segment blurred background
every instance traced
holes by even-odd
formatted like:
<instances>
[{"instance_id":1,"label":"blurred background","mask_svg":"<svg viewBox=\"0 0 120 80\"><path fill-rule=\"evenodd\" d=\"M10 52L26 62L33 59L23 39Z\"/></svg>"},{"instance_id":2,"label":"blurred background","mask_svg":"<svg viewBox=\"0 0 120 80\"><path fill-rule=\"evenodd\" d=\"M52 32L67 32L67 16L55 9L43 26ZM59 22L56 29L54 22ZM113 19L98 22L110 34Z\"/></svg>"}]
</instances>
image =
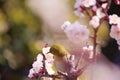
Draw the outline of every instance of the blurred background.
<instances>
[{"instance_id":1,"label":"blurred background","mask_svg":"<svg viewBox=\"0 0 120 80\"><path fill-rule=\"evenodd\" d=\"M50 45L55 44L53 43L58 43L63 45L72 52L78 53L80 49L80 45L79 44L77 45L71 43L66 37L60 27L65 21L69 20L72 22L76 21L74 20L78 20L83 24L87 24L86 18L84 19L77 19L79 18L75 16L73 12L74 10L74 0L0 0L0 80L29 80L27 77L29 70L32 66L31 65L33 61L35 56L40 52L42 47L47 43ZM107 42L109 38L108 35L109 29L107 28L108 24L105 23L107 22L103 23L104 27L102 29L99 33L100 37L99 36L99 40ZM103 51L106 51L105 47L104 46ZM110 55L106 53L104 53L108 55L108 58ZM112 14L112 13L113 12L109 13ZM109 50L108 48L107 52Z\"/></svg>"},{"instance_id":2,"label":"blurred background","mask_svg":"<svg viewBox=\"0 0 120 80\"><path fill-rule=\"evenodd\" d=\"M39 45L40 41L42 37L41 27L42 23L40 18L34 14L33 13L27 5L27 1L25 0L0 0L0 80L27 80L27 77L29 69L34 58L36 54L37 52L38 54L38 49L36 49L41 47L41 45ZM38 45L40 46L36 46L38 41L39 41Z\"/></svg>"}]
</instances>

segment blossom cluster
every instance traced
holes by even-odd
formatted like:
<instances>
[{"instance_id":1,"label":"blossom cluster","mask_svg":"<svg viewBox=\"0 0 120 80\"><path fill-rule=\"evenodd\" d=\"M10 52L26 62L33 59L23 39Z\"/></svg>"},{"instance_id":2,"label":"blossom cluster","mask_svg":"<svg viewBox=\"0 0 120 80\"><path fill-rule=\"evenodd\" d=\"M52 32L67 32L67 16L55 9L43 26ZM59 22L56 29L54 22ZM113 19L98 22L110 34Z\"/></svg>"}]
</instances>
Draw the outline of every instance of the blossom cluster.
<instances>
[{"instance_id":1,"label":"blossom cluster","mask_svg":"<svg viewBox=\"0 0 120 80\"><path fill-rule=\"evenodd\" d=\"M98 31L101 24L104 20L108 21L111 26L110 33L110 37L115 39L117 42L119 46L120 44L120 17L115 14L111 15L108 15L107 12L110 6L111 2L111 0L98 0L100 1L94 0L76 0L74 7L76 10L74 11L75 15L83 18L84 17L87 15L88 15L89 19L89 25L94 29L96 33L95 33L96 35ZM66 21L62 26L62 28L66 34L67 36L70 40L71 41L75 43L80 43L88 39L91 35L90 36L90 31L88 29L86 25L82 25L77 21L76 21L72 24L68 21ZM120 4L120 1L119 0L115 0L113 1L117 4ZM93 36L96 37L98 36ZM86 12L86 15L85 14Z\"/></svg>"},{"instance_id":2,"label":"blossom cluster","mask_svg":"<svg viewBox=\"0 0 120 80\"><path fill-rule=\"evenodd\" d=\"M111 15L109 17L109 24L111 24L110 36L116 40L118 45L120 46L120 17L119 17L115 14Z\"/></svg>"},{"instance_id":3,"label":"blossom cluster","mask_svg":"<svg viewBox=\"0 0 120 80\"><path fill-rule=\"evenodd\" d=\"M84 11L86 11L90 18L89 24L95 28L99 27L100 23L100 21L103 17L104 20L107 16L106 12L105 14L105 9L107 8L107 4L109 3L103 3L102 5L98 4L96 0L76 0L76 2L74 6L76 8L75 12L74 12L76 16L80 16L81 17L85 16L84 13ZM91 16L88 12L88 8L91 7L92 7L91 10L92 8L91 12L92 10L92 14Z\"/></svg>"},{"instance_id":4,"label":"blossom cluster","mask_svg":"<svg viewBox=\"0 0 120 80\"><path fill-rule=\"evenodd\" d=\"M77 44L82 42L88 39L89 38L89 34L90 32L88 28L84 25L82 25L77 21L72 24L68 21L67 21L61 26L64 31L69 39L73 42Z\"/></svg>"},{"instance_id":5,"label":"blossom cluster","mask_svg":"<svg viewBox=\"0 0 120 80\"><path fill-rule=\"evenodd\" d=\"M50 74L51 75L55 73L55 72L52 68L54 59L53 58L53 54L49 53L49 51L50 47L47 47L42 49L42 53L38 54L35 61L34 61L32 65L33 69L32 67L29 72L28 77L33 78L38 78L38 77L46 74Z\"/></svg>"}]
</instances>

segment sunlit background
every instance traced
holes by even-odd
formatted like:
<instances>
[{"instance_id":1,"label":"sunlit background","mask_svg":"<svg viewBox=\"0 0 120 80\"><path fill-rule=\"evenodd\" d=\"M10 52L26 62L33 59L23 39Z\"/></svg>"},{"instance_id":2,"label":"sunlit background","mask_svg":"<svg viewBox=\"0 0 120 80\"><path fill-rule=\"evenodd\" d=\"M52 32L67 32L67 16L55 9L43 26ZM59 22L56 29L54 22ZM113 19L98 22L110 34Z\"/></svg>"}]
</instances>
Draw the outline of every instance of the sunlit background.
<instances>
[{"instance_id":1,"label":"sunlit background","mask_svg":"<svg viewBox=\"0 0 120 80\"><path fill-rule=\"evenodd\" d=\"M87 19L79 19L75 16L73 12L74 10L74 0L0 0L0 80L29 80L27 77L30 68L35 56L40 52L42 47L44 47L45 43L47 43L50 45L56 43L62 44L72 52L73 51L79 51L80 47L79 44L77 45L72 44L66 37L60 27L65 21L69 20L72 22L76 21L74 20L78 20L83 24L87 24L89 23L85 20ZM109 29L108 30L108 25L106 22L102 25L105 26L99 33L99 40L101 40L108 41L109 37L108 35Z\"/></svg>"}]
</instances>

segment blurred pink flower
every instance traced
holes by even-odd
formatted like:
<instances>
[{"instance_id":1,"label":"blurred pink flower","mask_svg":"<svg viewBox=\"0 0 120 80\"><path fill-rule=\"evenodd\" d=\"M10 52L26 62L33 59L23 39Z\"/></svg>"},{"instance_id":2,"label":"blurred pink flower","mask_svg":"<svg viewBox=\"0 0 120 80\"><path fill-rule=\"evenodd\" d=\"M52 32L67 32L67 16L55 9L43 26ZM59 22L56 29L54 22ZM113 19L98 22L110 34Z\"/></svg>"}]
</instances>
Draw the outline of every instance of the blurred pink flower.
<instances>
[{"instance_id":1,"label":"blurred pink flower","mask_svg":"<svg viewBox=\"0 0 120 80\"><path fill-rule=\"evenodd\" d=\"M55 73L55 71L53 69L53 65L47 61L45 61L46 66L45 67L49 75L51 75Z\"/></svg>"},{"instance_id":2,"label":"blurred pink flower","mask_svg":"<svg viewBox=\"0 0 120 80\"><path fill-rule=\"evenodd\" d=\"M29 71L28 77L31 78L36 78L37 76L37 75L32 67Z\"/></svg>"},{"instance_id":3,"label":"blurred pink flower","mask_svg":"<svg viewBox=\"0 0 120 80\"><path fill-rule=\"evenodd\" d=\"M51 47L46 47L42 49L42 53L45 54L47 54L49 52L50 48Z\"/></svg>"},{"instance_id":4,"label":"blurred pink flower","mask_svg":"<svg viewBox=\"0 0 120 80\"><path fill-rule=\"evenodd\" d=\"M67 21L65 22L64 23L61 27L62 30L64 30L72 24L68 21Z\"/></svg>"},{"instance_id":5,"label":"blurred pink flower","mask_svg":"<svg viewBox=\"0 0 120 80\"><path fill-rule=\"evenodd\" d=\"M115 14L111 15L109 17L109 24L119 24L120 22L120 17L119 17Z\"/></svg>"},{"instance_id":6,"label":"blurred pink flower","mask_svg":"<svg viewBox=\"0 0 120 80\"><path fill-rule=\"evenodd\" d=\"M113 38L117 40L120 39L120 26L116 25L112 25L110 32L110 36Z\"/></svg>"},{"instance_id":7,"label":"blurred pink flower","mask_svg":"<svg viewBox=\"0 0 120 80\"><path fill-rule=\"evenodd\" d=\"M33 70L34 68L35 73L39 73L40 69L44 66L43 65L42 61L36 61L32 64Z\"/></svg>"},{"instance_id":8,"label":"blurred pink flower","mask_svg":"<svg viewBox=\"0 0 120 80\"><path fill-rule=\"evenodd\" d=\"M98 16L93 16L91 20L90 19L89 23L93 28L97 28L100 24L100 20Z\"/></svg>"},{"instance_id":9,"label":"blurred pink flower","mask_svg":"<svg viewBox=\"0 0 120 80\"><path fill-rule=\"evenodd\" d=\"M87 27L83 25L82 25L77 21L75 22L65 29L64 31L69 39L71 41L75 43L81 43L83 41L87 40L89 37L89 29L87 29Z\"/></svg>"},{"instance_id":10,"label":"blurred pink flower","mask_svg":"<svg viewBox=\"0 0 120 80\"><path fill-rule=\"evenodd\" d=\"M107 3L103 3L101 7L104 9L107 7Z\"/></svg>"},{"instance_id":11,"label":"blurred pink flower","mask_svg":"<svg viewBox=\"0 0 120 80\"><path fill-rule=\"evenodd\" d=\"M36 58L37 60L38 61L42 61L43 60L43 56L40 54L42 53L38 54Z\"/></svg>"},{"instance_id":12,"label":"blurred pink flower","mask_svg":"<svg viewBox=\"0 0 120 80\"><path fill-rule=\"evenodd\" d=\"M41 73L42 75L45 72L45 70L47 70L48 74L54 74L55 73L54 70L52 69L53 61L55 60L53 59L53 54L49 53L50 47L46 47L42 49L42 53L41 53L37 55L36 60L33 62L32 67L30 70L28 75L29 78L35 78L37 76L37 74ZM44 55L44 57L43 56ZM46 57L44 58L44 57ZM44 68L45 67L45 68Z\"/></svg>"},{"instance_id":13,"label":"blurred pink flower","mask_svg":"<svg viewBox=\"0 0 120 80\"><path fill-rule=\"evenodd\" d=\"M96 15L92 16L92 18L89 22L90 25L94 28L95 28L99 27L100 23L100 19L106 16L104 12L103 13L102 8L97 8L97 6L93 6L92 9L95 14Z\"/></svg>"},{"instance_id":14,"label":"blurred pink flower","mask_svg":"<svg viewBox=\"0 0 120 80\"><path fill-rule=\"evenodd\" d=\"M84 13L83 13L81 8L79 7L80 8L76 8L78 9L74 11L74 14L79 17L81 18L85 17Z\"/></svg>"},{"instance_id":15,"label":"blurred pink flower","mask_svg":"<svg viewBox=\"0 0 120 80\"><path fill-rule=\"evenodd\" d=\"M97 8L96 13L96 14L100 19L104 17L105 17L105 13L103 13L102 8Z\"/></svg>"},{"instance_id":16,"label":"blurred pink flower","mask_svg":"<svg viewBox=\"0 0 120 80\"><path fill-rule=\"evenodd\" d=\"M96 0L76 0L76 2L74 6L75 8L79 6L83 6L88 7L92 6L96 4Z\"/></svg>"},{"instance_id":17,"label":"blurred pink flower","mask_svg":"<svg viewBox=\"0 0 120 80\"><path fill-rule=\"evenodd\" d=\"M48 63L53 63L54 59L53 58L53 54L49 53L50 49L50 47L46 47L42 49L43 54L45 55L46 61L50 62Z\"/></svg>"},{"instance_id":18,"label":"blurred pink flower","mask_svg":"<svg viewBox=\"0 0 120 80\"><path fill-rule=\"evenodd\" d=\"M89 46L91 45L83 47L83 50L85 54L88 54L90 59L94 58L93 57L93 46Z\"/></svg>"}]
</instances>

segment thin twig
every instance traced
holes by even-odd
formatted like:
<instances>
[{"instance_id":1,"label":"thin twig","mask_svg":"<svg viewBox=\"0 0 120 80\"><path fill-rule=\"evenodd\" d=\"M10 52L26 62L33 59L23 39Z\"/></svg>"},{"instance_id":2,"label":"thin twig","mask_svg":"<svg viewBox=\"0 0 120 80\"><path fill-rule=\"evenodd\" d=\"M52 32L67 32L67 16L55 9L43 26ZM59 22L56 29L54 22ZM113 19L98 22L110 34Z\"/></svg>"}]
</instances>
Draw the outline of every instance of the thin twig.
<instances>
[{"instance_id":1,"label":"thin twig","mask_svg":"<svg viewBox=\"0 0 120 80\"><path fill-rule=\"evenodd\" d=\"M81 68L76 72L78 77L80 75L85 71L85 70L88 66L90 64L86 64L85 66Z\"/></svg>"},{"instance_id":2,"label":"thin twig","mask_svg":"<svg viewBox=\"0 0 120 80\"><path fill-rule=\"evenodd\" d=\"M77 69L79 64L81 61L84 54L84 52L82 52L82 54L79 58L76 64L75 69Z\"/></svg>"},{"instance_id":3,"label":"thin twig","mask_svg":"<svg viewBox=\"0 0 120 80\"><path fill-rule=\"evenodd\" d=\"M85 11L89 18L90 20L92 17L89 12L88 9L89 8L84 7L84 11Z\"/></svg>"}]
</instances>

